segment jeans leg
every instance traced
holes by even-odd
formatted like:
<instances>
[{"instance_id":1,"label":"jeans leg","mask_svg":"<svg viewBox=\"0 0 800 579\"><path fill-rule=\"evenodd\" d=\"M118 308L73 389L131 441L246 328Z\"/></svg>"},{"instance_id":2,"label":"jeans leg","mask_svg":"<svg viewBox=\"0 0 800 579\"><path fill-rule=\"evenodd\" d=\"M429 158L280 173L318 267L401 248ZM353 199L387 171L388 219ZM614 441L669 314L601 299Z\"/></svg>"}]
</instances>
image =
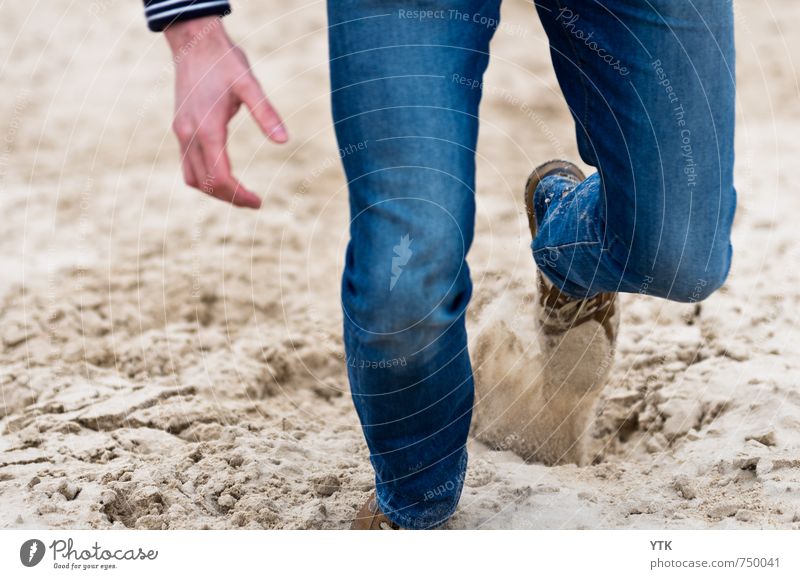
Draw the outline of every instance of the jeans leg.
<instances>
[{"instance_id":1,"label":"jeans leg","mask_svg":"<svg viewBox=\"0 0 800 579\"><path fill-rule=\"evenodd\" d=\"M667 0L597 2L593 0L541 0L536 5L550 42L553 64L575 122L581 158L599 170L563 199L552 191L536 192L552 199L532 249L542 271L568 294L582 298L606 291L641 293L678 301L702 301L723 283L729 270L732 252L730 234L737 197L733 186L734 80L733 16L731 3L714 0L696 0L690 3ZM551 179L548 186L563 189L563 184Z\"/></svg>"},{"instance_id":2,"label":"jeans leg","mask_svg":"<svg viewBox=\"0 0 800 579\"><path fill-rule=\"evenodd\" d=\"M488 62L488 44L498 18L499 1L328 1L332 105L336 131L348 183L351 214L350 235L342 283L345 349L352 395L374 465L378 503L389 518L405 528L430 528L442 523L453 513L461 492L466 465L466 443L473 401L473 386L464 321L465 310L472 292L466 256L474 234L474 153L477 137L481 79ZM471 15L465 20L454 12Z\"/></svg>"}]
</instances>

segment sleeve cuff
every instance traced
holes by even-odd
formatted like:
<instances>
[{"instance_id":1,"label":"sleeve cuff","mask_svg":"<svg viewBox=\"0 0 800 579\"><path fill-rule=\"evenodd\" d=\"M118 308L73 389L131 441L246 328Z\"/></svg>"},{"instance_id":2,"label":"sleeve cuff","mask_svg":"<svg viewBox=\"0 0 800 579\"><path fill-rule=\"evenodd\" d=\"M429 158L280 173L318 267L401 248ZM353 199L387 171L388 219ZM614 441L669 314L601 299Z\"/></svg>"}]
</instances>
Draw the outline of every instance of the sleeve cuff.
<instances>
[{"instance_id":1,"label":"sleeve cuff","mask_svg":"<svg viewBox=\"0 0 800 579\"><path fill-rule=\"evenodd\" d=\"M161 32L172 23L208 16L224 16L232 12L228 0L145 0L145 14L150 31Z\"/></svg>"}]
</instances>

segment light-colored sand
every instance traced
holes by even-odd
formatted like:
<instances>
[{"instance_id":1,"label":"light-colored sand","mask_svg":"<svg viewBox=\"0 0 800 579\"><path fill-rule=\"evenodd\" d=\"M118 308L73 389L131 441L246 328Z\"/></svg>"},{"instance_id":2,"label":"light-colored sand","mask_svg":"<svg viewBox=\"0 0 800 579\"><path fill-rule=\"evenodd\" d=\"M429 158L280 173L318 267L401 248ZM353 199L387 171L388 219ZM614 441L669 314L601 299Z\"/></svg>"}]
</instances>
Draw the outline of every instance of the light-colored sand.
<instances>
[{"instance_id":1,"label":"light-colored sand","mask_svg":"<svg viewBox=\"0 0 800 579\"><path fill-rule=\"evenodd\" d=\"M5 4L0 22L3 97L0 101L0 261L3 273L0 289L0 527L273 528L342 528L371 489L371 470L343 373L338 285L347 225L346 193L329 119L324 3L289 8L280 3L241 2L227 24L249 52L258 75L287 120L293 140L283 148L266 144L244 114L232 126L233 158L242 178L267 197L260 213L233 210L183 187L171 133L171 71L163 39L145 32L138 2L101 1L39 9L29 3ZM788 30L800 17L800 5L792 0L740 0L738 20L740 100L734 268L728 286L698 308L625 295L618 356L586 437L590 466L524 464L513 452L515 437L494 437L497 450L473 440L466 489L453 528L800 527L800 271L798 174L800 102L795 64L800 38ZM532 166L551 156L576 157L571 126L551 71L544 37L530 4L507 0L487 83L480 148L477 236L470 258L476 289L469 321L483 399L497 381L542 371L529 319L534 275L519 189ZM479 420L479 434L491 430Z\"/></svg>"}]
</instances>

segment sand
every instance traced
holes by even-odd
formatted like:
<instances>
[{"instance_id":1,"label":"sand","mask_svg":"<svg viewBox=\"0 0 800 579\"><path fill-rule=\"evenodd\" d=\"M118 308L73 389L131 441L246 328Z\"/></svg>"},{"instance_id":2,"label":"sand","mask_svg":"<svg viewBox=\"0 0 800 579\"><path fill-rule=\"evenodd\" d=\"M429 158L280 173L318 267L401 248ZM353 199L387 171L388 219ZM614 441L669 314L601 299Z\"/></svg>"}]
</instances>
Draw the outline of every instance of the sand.
<instances>
[{"instance_id":1,"label":"sand","mask_svg":"<svg viewBox=\"0 0 800 579\"><path fill-rule=\"evenodd\" d=\"M0 27L3 95L0 107L0 265L0 528L344 528L372 488L372 472L344 376L338 287L347 228L346 192L328 110L324 4L241 3L227 22L288 125L293 140L282 148L265 142L244 114L231 126L232 156L239 175L266 198L260 212L233 210L182 185L171 121L171 67L163 39L146 31L137 2L100 1L89 4L51 6L47 11L25 3L4 6ZM800 102L795 62L800 40L788 27L800 18L800 5L791 0L737 1L739 98L737 143L739 208L734 230L735 261L728 285L701 305L683 305L623 295L621 326L615 364L596 358L592 372L610 373L607 385L585 410L588 427L580 429L582 465L525 463L517 454L520 439L485 417L493 396L521 395L535 417L537 395L522 377L544 373L530 307L536 286L520 190L530 169L545 158L576 155L571 124L550 67L544 35L529 4L507 0L487 80L479 154L477 236L470 258L476 289L468 320L480 395L464 495L449 528L800 528L800 271L798 174Z\"/></svg>"}]
</instances>

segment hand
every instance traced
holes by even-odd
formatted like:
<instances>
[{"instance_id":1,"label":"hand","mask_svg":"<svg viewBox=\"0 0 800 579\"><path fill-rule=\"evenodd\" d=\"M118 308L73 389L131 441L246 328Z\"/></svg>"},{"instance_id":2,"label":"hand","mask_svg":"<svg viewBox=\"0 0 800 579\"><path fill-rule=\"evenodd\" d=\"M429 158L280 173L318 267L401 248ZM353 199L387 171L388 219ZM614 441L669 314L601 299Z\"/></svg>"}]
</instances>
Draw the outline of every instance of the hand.
<instances>
[{"instance_id":1,"label":"hand","mask_svg":"<svg viewBox=\"0 0 800 579\"><path fill-rule=\"evenodd\" d=\"M251 71L246 57L242 51L231 42L218 17L207 17L176 23L168 27L164 33L173 52L176 69L176 96L173 129L180 143L184 181L192 187L237 206L259 208L262 200L242 184L232 175L227 149L227 126L242 104L246 106L265 135L277 144L288 141L287 132L280 118L269 102Z\"/></svg>"}]
</instances>

